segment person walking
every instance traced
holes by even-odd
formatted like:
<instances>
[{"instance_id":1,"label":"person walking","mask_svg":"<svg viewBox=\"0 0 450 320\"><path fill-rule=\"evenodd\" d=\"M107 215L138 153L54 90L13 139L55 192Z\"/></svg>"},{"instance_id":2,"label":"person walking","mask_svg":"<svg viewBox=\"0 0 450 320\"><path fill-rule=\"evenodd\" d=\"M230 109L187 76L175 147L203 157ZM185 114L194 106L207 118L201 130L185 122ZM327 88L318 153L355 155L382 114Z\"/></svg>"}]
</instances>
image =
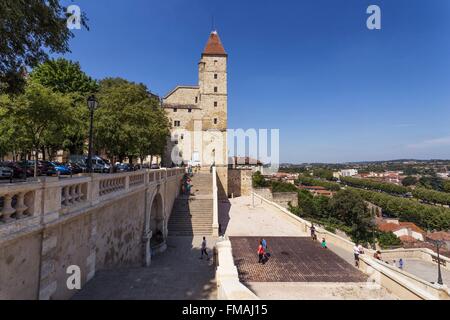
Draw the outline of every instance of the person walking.
<instances>
[{"instance_id":1,"label":"person walking","mask_svg":"<svg viewBox=\"0 0 450 320\"><path fill-rule=\"evenodd\" d=\"M264 265L264 261L265 251L261 240L259 243L259 244L257 252L259 260L258 259L258 263L263 263Z\"/></svg>"},{"instance_id":2,"label":"person walking","mask_svg":"<svg viewBox=\"0 0 450 320\"><path fill-rule=\"evenodd\" d=\"M316 229L313 223L310 228L311 236L312 240L315 241L317 240L316 231Z\"/></svg>"},{"instance_id":3,"label":"person walking","mask_svg":"<svg viewBox=\"0 0 450 320\"><path fill-rule=\"evenodd\" d=\"M261 241L261 243L263 247L264 251L267 251L267 241L263 238Z\"/></svg>"},{"instance_id":4,"label":"person walking","mask_svg":"<svg viewBox=\"0 0 450 320\"><path fill-rule=\"evenodd\" d=\"M327 245L326 240L327 239L323 238L321 244L321 245L323 249L327 249Z\"/></svg>"},{"instance_id":5,"label":"person walking","mask_svg":"<svg viewBox=\"0 0 450 320\"><path fill-rule=\"evenodd\" d=\"M208 260L209 260L209 256L207 252L207 242L205 237L203 237L203 240L201 246L201 255L200 259L203 259L203 255L206 255L207 259Z\"/></svg>"},{"instance_id":6,"label":"person walking","mask_svg":"<svg viewBox=\"0 0 450 320\"><path fill-rule=\"evenodd\" d=\"M381 261L382 260L381 253L379 250L374 253L374 258Z\"/></svg>"},{"instance_id":7,"label":"person walking","mask_svg":"<svg viewBox=\"0 0 450 320\"><path fill-rule=\"evenodd\" d=\"M400 258L399 263L399 267L402 271L403 270L404 264L404 262L402 258Z\"/></svg>"},{"instance_id":8,"label":"person walking","mask_svg":"<svg viewBox=\"0 0 450 320\"><path fill-rule=\"evenodd\" d=\"M355 263L355 267L359 267L359 257L360 253L358 244L355 244L355 246L353 248Z\"/></svg>"}]
</instances>

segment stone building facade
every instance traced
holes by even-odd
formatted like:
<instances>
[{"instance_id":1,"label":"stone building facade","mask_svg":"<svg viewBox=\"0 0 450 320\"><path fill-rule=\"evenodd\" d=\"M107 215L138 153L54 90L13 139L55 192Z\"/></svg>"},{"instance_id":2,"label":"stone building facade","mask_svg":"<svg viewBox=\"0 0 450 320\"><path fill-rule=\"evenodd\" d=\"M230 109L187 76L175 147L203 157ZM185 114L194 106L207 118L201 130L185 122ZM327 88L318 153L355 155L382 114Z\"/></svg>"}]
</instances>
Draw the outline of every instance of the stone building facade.
<instances>
[{"instance_id":1,"label":"stone building facade","mask_svg":"<svg viewBox=\"0 0 450 320\"><path fill-rule=\"evenodd\" d=\"M165 164L188 164L199 165L207 171L213 164L217 167L217 171L220 183L219 192L222 198L227 196L228 188L228 159L227 136L227 104L228 100L227 79L227 66L228 56L217 32L212 31L198 65L199 75L198 85L192 86L177 86L163 98L163 106L172 124L171 137L164 160Z\"/></svg>"}]
</instances>

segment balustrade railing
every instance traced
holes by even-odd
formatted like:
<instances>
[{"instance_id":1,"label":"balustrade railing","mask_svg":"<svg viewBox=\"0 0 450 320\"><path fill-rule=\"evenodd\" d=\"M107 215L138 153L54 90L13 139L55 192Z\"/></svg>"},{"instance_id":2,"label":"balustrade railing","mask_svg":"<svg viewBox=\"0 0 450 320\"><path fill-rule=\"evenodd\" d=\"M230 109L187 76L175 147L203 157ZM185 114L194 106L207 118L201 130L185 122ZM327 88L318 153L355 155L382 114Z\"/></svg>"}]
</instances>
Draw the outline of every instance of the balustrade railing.
<instances>
[{"instance_id":1,"label":"balustrade railing","mask_svg":"<svg viewBox=\"0 0 450 320\"><path fill-rule=\"evenodd\" d=\"M125 187L126 177L112 177L114 178L109 178L103 179L99 181L99 195L102 196L115 192L122 190L125 190Z\"/></svg>"},{"instance_id":2,"label":"balustrade railing","mask_svg":"<svg viewBox=\"0 0 450 320\"><path fill-rule=\"evenodd\" d=\"M81 204L87 201L87 182L83 183L79 183L67 185L61 187L61 207L64 208Z\"/></svg>"},{"instance_id":3,"label":"balustrade railing","mask_svg":"<svg viewBox=\"0 0 450 320\"><path fill-rule=\"evenodd\" d=\"M0 225L22 219L27 217L33 215L32 209L35 193L35 189L22 188L10 187L0 187Z\"/></svg>"},{"instance_id":4,"label":"balustrade railing","mask_svg":"<svg viewBox=\"0 0 450 320\"><path fill-rule=\"evenodd\" d=\"M131 175L129 178L129 186L131 187L135 187L140 185L144 185L145 181L145 173L141 173L136 175Z\"/></svg>"},{"instance_id":5,"label":"balustrade railing","mask_svg":"<svg viewBox=\"0 0 450 320\"><path fill-rule=\"evenodd\" d=\"M10 229L17 231L28 226L40 223L39 215L46 216L43 221L50 221L71 212L75 212L81 207L107 200L109 195L127 193L131 189L162 181L167 178L175 177L183 174L185 169L173 168L174 169L144 170L137 172L106 175L80 176L72 178L43 178L36 182L0 185L0 228L23 219L24 223L13 225L13 228L1 228L0 236Z\"/></svg>"}]
</instances>

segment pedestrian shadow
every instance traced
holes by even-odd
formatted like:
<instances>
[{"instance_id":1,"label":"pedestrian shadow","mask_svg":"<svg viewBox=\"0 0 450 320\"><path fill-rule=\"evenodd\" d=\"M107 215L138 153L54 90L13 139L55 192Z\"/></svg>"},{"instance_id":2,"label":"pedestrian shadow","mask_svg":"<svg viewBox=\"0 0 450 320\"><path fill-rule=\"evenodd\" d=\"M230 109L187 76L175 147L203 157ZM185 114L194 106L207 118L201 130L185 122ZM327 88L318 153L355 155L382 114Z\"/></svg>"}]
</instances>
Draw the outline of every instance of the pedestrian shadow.
<instances>
[{"instance_id":1,"label":"pedestrian shadow","mask_svg":"<svg viewBox=\"0 0 450 320\"><path fill-rule=\"evenodd\" d=\"M230 216L231 204L229 200L228 199L224 199L219 202L219 232L220 236L221 236L225 235L230 221Z\"/></svg>"}]
</instances>

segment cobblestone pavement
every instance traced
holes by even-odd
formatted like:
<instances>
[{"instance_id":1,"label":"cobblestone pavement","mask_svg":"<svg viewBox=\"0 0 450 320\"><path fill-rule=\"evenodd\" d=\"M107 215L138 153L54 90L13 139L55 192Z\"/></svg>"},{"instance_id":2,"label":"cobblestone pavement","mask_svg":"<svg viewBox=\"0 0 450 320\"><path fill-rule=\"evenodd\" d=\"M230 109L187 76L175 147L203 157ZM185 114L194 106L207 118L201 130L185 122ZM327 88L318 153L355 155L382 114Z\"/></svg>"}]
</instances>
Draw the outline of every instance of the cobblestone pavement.
<instances>
[{"instance_id":1,"label":"cobblestone pavement","mask_svg":"<svg viewBox=\"0 0 450 320\"><path fill-rule=\"evenodd\" d=\"M322 249L319 243L311 241L311 239L303 237L266 237L268 245L268 251L270 255L269 261L263 265L258 263L257 249L258 245L259 237L230 237L232 244L233 254L239 273L240 280L243 282L342 282L349 283L364 282L368 279L364 274L328 249Z\"/></svg>"},{"instance_id":2,"label":"cobblestone pavement","mask_svg":"<svg viewBox=\"0 0 450 320\"><path fill-rule=\"evenodd\" d=\"M215 275L215 268L212 260L199 259L200 255L201 237L168 237L168 251L153 258L151 266L147 268L132 268L117 270L107 270L98 272L94 278L79 292L74 296L74 300L208 300L217 298ZM213 254L211 250L214 245L214 238L208 236L209 255Z\"/></svg>"}]
</instances>

